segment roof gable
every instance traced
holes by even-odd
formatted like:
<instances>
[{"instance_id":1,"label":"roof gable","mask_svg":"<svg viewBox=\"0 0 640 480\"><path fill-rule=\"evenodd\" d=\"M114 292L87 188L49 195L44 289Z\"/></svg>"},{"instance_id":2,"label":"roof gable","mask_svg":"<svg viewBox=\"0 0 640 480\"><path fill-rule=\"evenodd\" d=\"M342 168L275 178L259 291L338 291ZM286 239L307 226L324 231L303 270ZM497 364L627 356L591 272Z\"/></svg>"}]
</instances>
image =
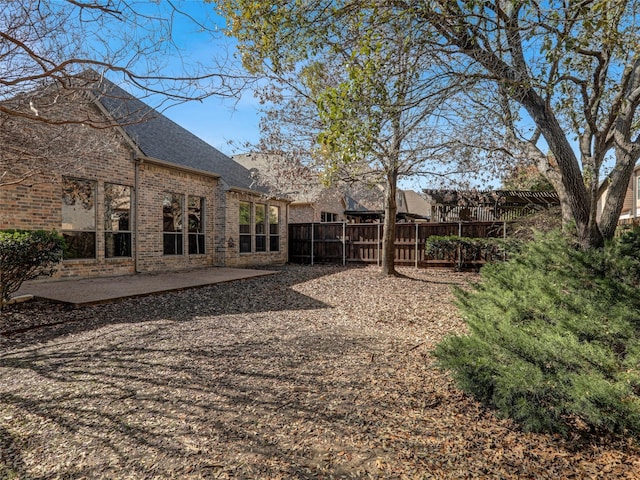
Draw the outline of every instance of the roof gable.
<instances>
[{"instance_id":1,"label":"roof gable","mask_svg":"<svg viewBox=\"0 0 640 480\"><path fill-rule=\"evenodd\" d=\"M249 170L187 130L106 79L102 79L98 100L115 119L122 124L122 128L144 155L174 164L220 175L228 186L259 191L263 189L253 187Z\"/></svg>"}]
</instances>

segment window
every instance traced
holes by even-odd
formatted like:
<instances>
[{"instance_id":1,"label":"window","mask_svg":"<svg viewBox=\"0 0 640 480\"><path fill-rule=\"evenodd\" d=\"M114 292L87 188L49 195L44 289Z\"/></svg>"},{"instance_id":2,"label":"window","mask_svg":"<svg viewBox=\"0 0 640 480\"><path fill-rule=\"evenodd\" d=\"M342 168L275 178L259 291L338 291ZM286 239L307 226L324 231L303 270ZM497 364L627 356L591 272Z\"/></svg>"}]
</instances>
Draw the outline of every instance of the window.
<instances>
[{"instance_id":1,"label":"window","mask_svg":"<svg viewBox=\"0 0 640 480\"><path fill-rule=\"evenodd\" d=\"M247 202L240 202L239 207L239 249L240 253L247 253L252 251L251 244L251 203Z\"/></svg>"},{"instance_id":2,"label":"window","mask_svg":"<svg viewBox=\"0 0 640 480\"><path fill-rule=\"evenodd\" d=\"M265 252L267 247L266 242L267 235L266 232L266 205L262 204L255 204L255 252Z\"/></svg>"},{"instance_id":3,"label":"window","mask_svg":"<svg viewBox=\"0 0 640 480\"><path fill-rule=\"evenodd\" d=\"M203 197L189 196L188 199L188 251L189 254L205 254L205 240L204 207L205 201Z\"/></svg>"},{"instance_id":4,"label":"window","mask_svg":"<svg viewBox=\"0 0 640 480\"><path fill-rule=\"evenodd\" d=\"M276 206L269 206L269 251L276 252L280 250L279 238L279 228L280 208Z\"/></svg>"},{"instance_id":5,"label":"window","mask_svg":"<svg viewBox=\"0 0 640 480\"><path fill-rule=\"evenodd\" d=\"M166 255L183 255L183 232L182 228L183 204L183 195L169 193L165 193L163 199L162 205L163 211L163 253Z\"/></svg>"},{"instance_id":6,"label":"window","mask_svg":"<svg viewBox=\"0 0 640 480\"><path fill-rule=\"evenodd\" d=\"M322 211L324 212L321 212L321 222L337 222L338 220L338 214L334 213L326 212Z\"/></svg>"},{"instance_id":7,"label":"window","mask_svg":"<svg viewBox=\"0 0 640 480\"><path fill-rule=\"evenodd\" d=\"M280 207L241 201L239 205L239 239L240 253L261 252L265 252L269 251L276 252L280 251Z\"/></svg>"},{"instance_id":8,"label":"window","mask_svg":"<svg viewBox=\"0 0 640 480\"><path fill-rule=\"evenodd\" d=\"M95 202L96 182L90 180L63 178L62 183L62 233L68 246L65 252L65 259L96 258L96 207Z\"/></svg>"},{"instance_id":9,"label":"window","mask_svg":"<svg viewBox=\"0 0 640 480\"><path fill-rule=\"evenodd\" d=\"M127 186L105 183L104 192L104 213L105 245L105 258L122 257L132 257L131 212L131 188Z\"/></svg>"}]
</instances>

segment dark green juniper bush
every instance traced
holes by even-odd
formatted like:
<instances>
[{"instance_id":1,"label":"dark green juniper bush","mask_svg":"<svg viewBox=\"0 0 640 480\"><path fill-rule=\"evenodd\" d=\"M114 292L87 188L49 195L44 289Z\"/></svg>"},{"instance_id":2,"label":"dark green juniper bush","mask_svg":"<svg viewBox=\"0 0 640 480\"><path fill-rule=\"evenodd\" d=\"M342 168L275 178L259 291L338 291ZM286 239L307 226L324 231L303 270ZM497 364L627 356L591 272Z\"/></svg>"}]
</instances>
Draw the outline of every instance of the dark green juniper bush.
<instances>
[{"instance_id":1,"label":"dark green juniper bush","mask_svg":"<svg viewBox=\"0 0 640 480\"><path fill-rule=\"evenodd\" d=\"M481 281L468 291L457 289L458 303L469 329L468 334L450 336L437 346L436 353L441 365L450 370L461 387L482 402L518 422L528 431L566 433L580 426L585 433L621 433L640 438L640 298L636 292L640 277L640 234L634 230L607 244L604 249L580 250L572 239L559 233L547 234L524 246L521 252L505 262L488 265L481 272Z\"/></svg>"}]
</instances>

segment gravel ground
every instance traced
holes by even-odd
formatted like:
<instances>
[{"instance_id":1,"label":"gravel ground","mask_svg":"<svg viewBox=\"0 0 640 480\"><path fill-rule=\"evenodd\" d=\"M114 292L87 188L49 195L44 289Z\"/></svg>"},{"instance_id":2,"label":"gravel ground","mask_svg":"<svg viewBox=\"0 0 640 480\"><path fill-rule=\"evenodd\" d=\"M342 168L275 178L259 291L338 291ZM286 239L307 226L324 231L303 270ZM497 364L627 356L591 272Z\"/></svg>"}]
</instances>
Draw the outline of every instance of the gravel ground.
<instances>
[{"instance_id":1,"label":"gravel ground","mask_svg":"<svg viewBox=\"0 0 640 480\"><path fill-rule=\"evenodd\" d=\"M598 440L523 433L512 422L499 419L455 388L448 375L435 368L431 350L444 335L465 330L451 302L451 285L464 285L478 276L445 271L402 269L405 278L382 278L375 267L346 269L332 266L287 266L277 275L74 310L37 301L14 306L0 316L0 478L33 479L170 479L451 478L640 478L640 452L635 444L623 437Z\"/></svg>"}]
</instances>

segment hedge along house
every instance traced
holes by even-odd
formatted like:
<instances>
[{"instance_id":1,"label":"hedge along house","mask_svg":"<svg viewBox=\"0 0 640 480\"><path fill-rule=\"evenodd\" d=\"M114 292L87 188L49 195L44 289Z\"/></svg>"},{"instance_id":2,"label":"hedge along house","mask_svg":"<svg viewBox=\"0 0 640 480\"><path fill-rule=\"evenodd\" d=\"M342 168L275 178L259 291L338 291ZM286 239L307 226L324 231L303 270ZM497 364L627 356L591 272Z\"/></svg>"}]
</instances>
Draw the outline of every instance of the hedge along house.
<instances>
[{"instance_id":1,"label":"hedge along house","mask_svg":"<svg viewBox=\"0 0 640 480\"><path fill-rule=\"evenodd\" d=\"M96 129L76 124L69 126L55 134L64 149L78 156L65 162L56 162L46 171L25 177L27 181L5 182L0 187L0 229L13 228L59 230L67 240L68 250L57 275L61 277L82 276L103 276L179 270L216 266L244 267L283 264L287 259L287 201L275 199L252 187L249 171L177 124L110 82L102 79L99 87L82 93L93 97L90 102L51 102L51 110L59 109L61 117L73 110L73 118L94 118L102 116L118 124L116 128ZM10 119L18 126L4 136L29 131L34 121L26 119ZM26 136L26 141L17 142L28 146L37 144L39 138ZM19 157L12 170L21 170ZM20 177L20 171L11 171L14 177Z\"/></svg>"}]
</instances>

